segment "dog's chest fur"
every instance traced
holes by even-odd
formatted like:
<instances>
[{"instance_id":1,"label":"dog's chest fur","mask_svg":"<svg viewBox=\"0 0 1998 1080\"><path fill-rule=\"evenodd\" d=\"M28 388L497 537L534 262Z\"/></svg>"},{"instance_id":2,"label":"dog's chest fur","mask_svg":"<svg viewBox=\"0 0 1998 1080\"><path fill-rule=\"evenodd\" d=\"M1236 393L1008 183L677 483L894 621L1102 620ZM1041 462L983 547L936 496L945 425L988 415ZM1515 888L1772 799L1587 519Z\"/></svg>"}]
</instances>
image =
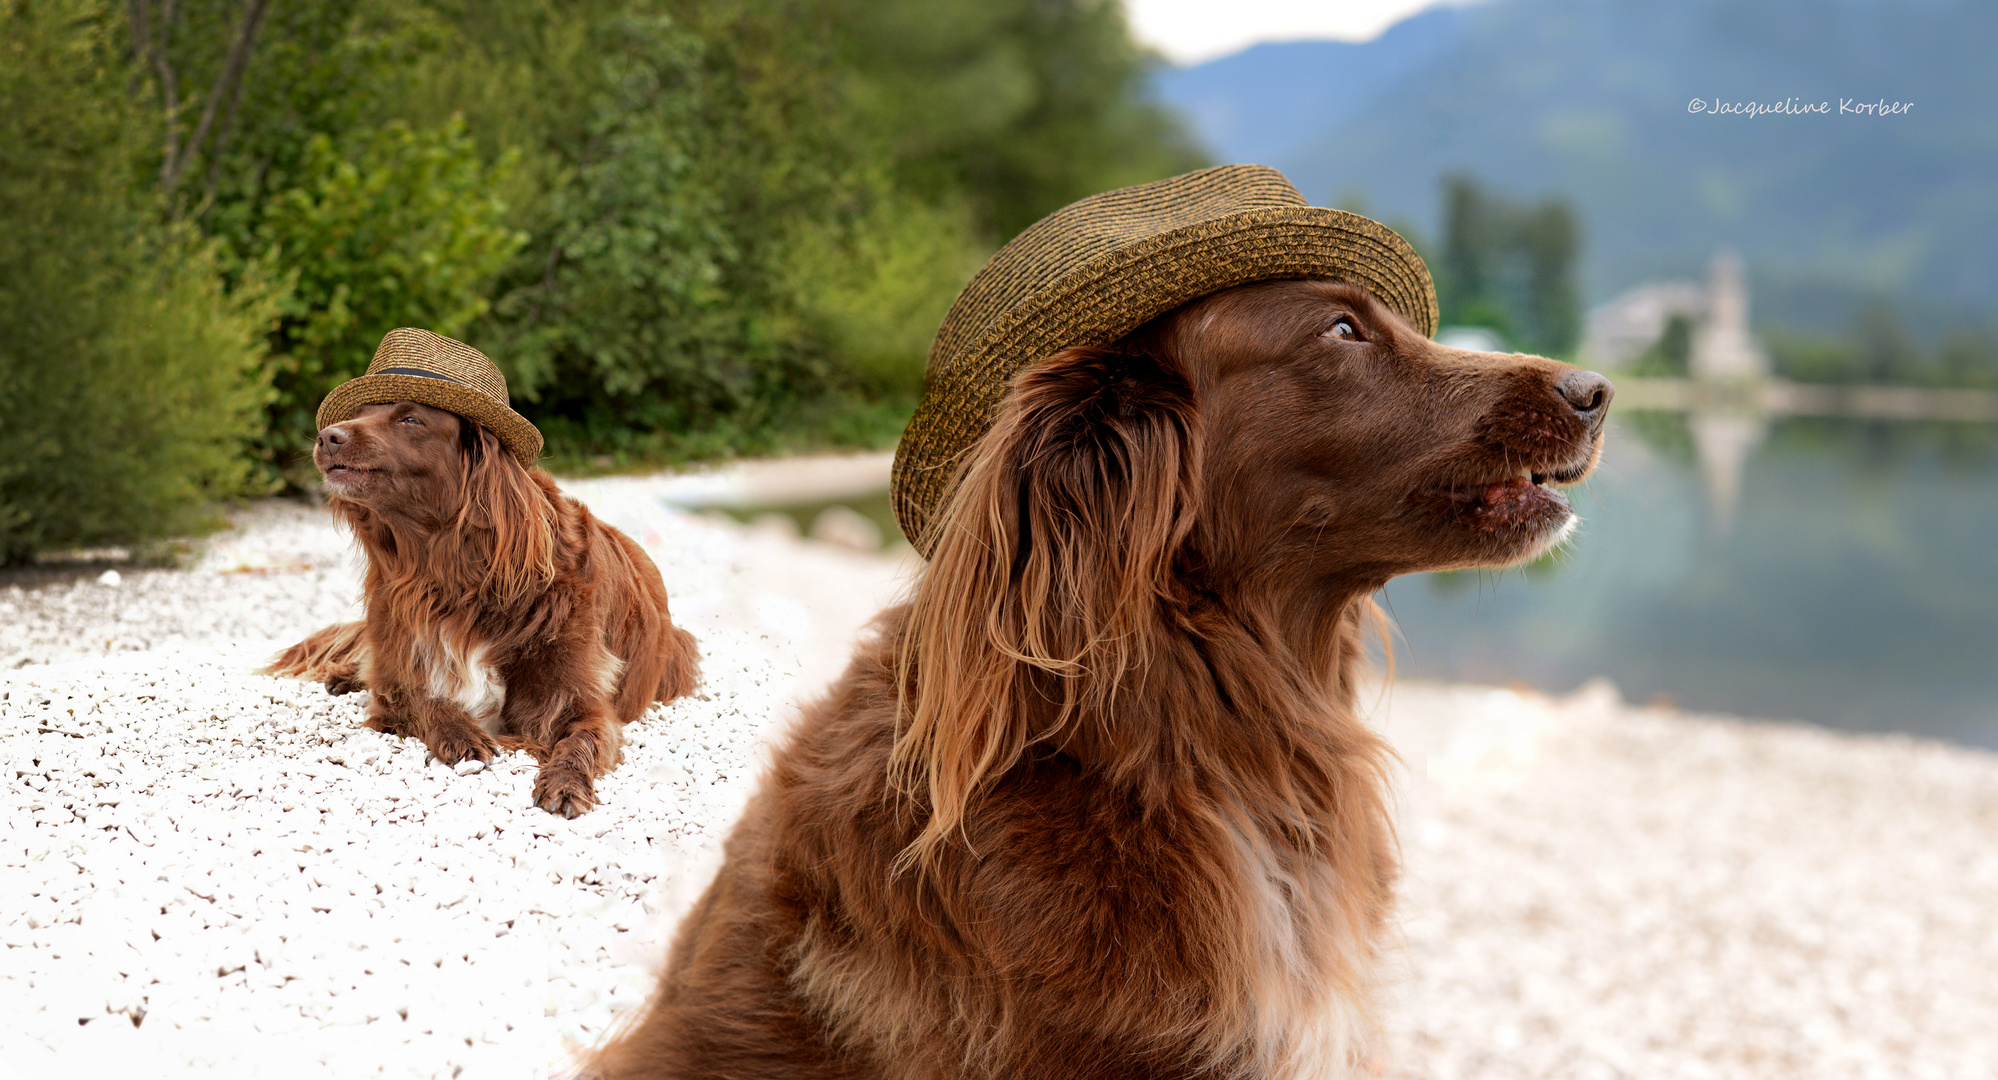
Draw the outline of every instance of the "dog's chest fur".
<instances>
[{"instance_id":1,"label":"dog's chest fur","mask_svg":"<svg viewBox=\"0 0 1998 1080\"><path fill-rule=\"evenodd\" d=\"M1254 973L1247 987L1254 1044L1262 1075L1285 1080L1327 1080L1350 1075L1350 1062L1365 1037L1368 1022L1363 1007L1334 971L1363 977L1371 964L1371 944L1364 933L1354 933L1339 909L1335 869L1314 856L1283 858L1262 838L1231 830L1242 880L1247 887L1249 904L1241 914Z\"/></svg>"},{"instance_id":2,"label":"dog's chest fur","mask_svg":"<svg viewBox=\"0 0 1998 1080\"><path fill-rule=\"evenodd\" d=\"M468 643L434 631L411 636L411 668L422 677L425 688L431 696L459 704L488 734L501 734L501 719L506 697L506 685L495 665L490 662L490 646L485 643Z\"/></svg>"}]
</instances>

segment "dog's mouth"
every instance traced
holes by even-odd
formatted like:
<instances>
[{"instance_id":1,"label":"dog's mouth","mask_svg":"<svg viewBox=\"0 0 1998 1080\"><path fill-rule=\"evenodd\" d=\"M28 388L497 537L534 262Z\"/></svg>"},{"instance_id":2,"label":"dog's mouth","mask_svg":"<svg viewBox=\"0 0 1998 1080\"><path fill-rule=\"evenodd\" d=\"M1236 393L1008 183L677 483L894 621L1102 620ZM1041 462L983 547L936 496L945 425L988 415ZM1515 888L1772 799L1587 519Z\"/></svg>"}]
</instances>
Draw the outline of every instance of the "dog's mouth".
<instances>
[{"instance_id":1,"label":"dog's mouth","mask_svg":"<svg viewBox=\"0 0 1998 1080\"><path fill-rule=\"evenodd\" d=\"M365 489L372 481L383 473L382 469L343 464L334 464L322 470L324 480L328 487L337 492L352 493Z\"/></svg>"},{"instance_id":2,"label":"dog's mouth","mask_svg":"<svg viewBox=\"0 0 1998 1080\"><path fill-rule=\"evenodd\" d=\"M1478 532L1537 532L1563 527L1574 517L1570 502L1558 488L1578 482L1587 475L1593 462L1585 461L1576 464L1522 467L1462 484L1454 484L1432 491L1431 499L1444 504L1451 514Z\"/></svg>"}]
</instances>

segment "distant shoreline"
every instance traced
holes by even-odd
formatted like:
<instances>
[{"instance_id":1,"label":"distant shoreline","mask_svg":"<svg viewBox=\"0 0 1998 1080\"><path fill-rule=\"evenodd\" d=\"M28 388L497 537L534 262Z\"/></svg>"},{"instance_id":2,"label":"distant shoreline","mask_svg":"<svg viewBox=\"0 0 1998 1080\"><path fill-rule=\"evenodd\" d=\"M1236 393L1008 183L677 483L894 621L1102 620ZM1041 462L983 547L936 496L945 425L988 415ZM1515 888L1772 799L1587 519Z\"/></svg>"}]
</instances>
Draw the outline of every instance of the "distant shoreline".
<instances>
[{"instance_id":1,"label":"distant shoreline","mask_svg":"<svg viewBox=\"0 0 1998 1080\"><path fill-rule=\"evenodd\" d=\"M1809 384L1778 380L1743 382L1705 382L1696 380L1621 376L1612 371L1618 408L1657 411L1687 411L1707 409L1735 409L1782 415L1841 417L1869 419L1998 422L1998 391L1865 384L1855 385Z\"/></svg>"}]
</instances>

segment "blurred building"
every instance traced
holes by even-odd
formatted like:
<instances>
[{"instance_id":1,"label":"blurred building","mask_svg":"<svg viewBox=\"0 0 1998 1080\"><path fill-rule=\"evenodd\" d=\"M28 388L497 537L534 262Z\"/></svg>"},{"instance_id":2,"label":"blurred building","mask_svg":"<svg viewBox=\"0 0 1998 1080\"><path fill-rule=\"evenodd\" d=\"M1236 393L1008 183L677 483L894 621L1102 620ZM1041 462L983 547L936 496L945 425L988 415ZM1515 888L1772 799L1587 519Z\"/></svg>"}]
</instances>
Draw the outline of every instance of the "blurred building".
<instances>
[{"instance_id":1,"label":"blurred building","mask_svg":"<svg viewBox=\"0 0 1998 1080\"><path fill-rule=\"evenodd\" d=\"M1685 317L1694 327L1688 374L1699 380L1734 381L1766 378L1771 373L1768 358L1755 341L1749 326L1749 293L1741 259L1729 251L1714 255L1705 284L1685 282L1652 282L1635 287L1593 309L1588 316L1579 357L1589 367L1614 368L1629 365L1661 337L1673 316Z\"/></svg>"}]
</instances>

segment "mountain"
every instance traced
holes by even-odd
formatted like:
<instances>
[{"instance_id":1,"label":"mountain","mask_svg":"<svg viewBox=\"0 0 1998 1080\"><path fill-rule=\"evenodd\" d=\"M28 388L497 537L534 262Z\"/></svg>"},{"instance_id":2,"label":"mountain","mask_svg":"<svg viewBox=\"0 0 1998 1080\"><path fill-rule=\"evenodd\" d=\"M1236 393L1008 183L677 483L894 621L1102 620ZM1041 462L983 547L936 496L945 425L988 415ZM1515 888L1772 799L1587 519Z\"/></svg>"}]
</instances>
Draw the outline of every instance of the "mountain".
<instances>
[{"instance_id":1,"label":"mountain","mask_svg":"<svg viewBox=\"0 0 1998 1080\"><path fill-rule=\"evenodd\" d=\"M1358 195L1364 212L1436 235L1440 177L1462 171L1513 197L1566 196L1580 211L1585 233L1584 282L1592 301L1650 277L1696 277L1716 249L1733 248L1748 262L1761 311L1797 324L1838 317L1858 295L1892 296L1917 317L1958 318L1998 310L1998 74L1987 53L1998 36L1998 4L1976 0L1493 0L1475 7L1433 10L1403 22L1373 42L1268 45L1159 76L1159 95L1181 110L1218 160L1261 160L1285 170L1312 201L1336 205ZM1748 115L1713 111L1714 102L1828 106L1829 113ZM1906 107L1885 116L1849 110L1883 101Z\"/></svg>"},{"instance_id":2,"label":"mountain","mask_svg":"<svg viewBox=\"0 0 1998 1080\"><path fill-rule=\"evenodd\" d=\"M1261 44L1200 65L1162 70L1154 82L1159 99L1184 114L1217 161L1271 163L1291 157L1330 130L1359 114L1408 74L1419 69L1458 42L1465 13L1460 8L1434 8L1400 22L1367 43L1312 41Z\"/></svg>"}]
</instances>

